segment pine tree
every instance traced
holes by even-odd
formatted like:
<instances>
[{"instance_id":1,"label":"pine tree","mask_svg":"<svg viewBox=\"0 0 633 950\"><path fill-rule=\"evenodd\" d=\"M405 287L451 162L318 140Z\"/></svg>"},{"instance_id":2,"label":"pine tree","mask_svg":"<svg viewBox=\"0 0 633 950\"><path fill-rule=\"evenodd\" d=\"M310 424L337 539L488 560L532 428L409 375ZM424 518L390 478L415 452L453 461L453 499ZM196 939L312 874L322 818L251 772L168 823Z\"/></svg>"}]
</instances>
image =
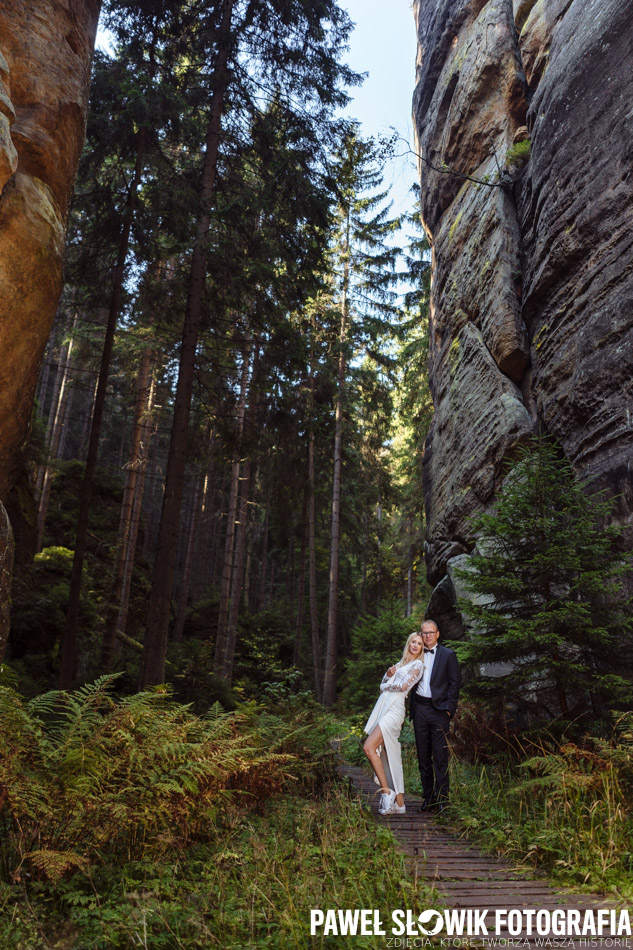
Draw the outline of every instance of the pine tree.
<instances>
[{"instance_id":1,"label":"pine tree","mask_svg":"<svg viewBox=\"0 0 633 950\"><path fill-rule=\"evenodd\" d=\"M505 479L493 514L481 514L472 521L478 544L467 568L458 572L474 599L459 602L472 627L469 641L457 646L461 662L480 669L469 691L495 704L514 703L539 715L568 717L587 711L589 702L595 715L606 705L630 704L633 698L630 675L633 633L630 602L623 595L623 580L631 567L631 557L618 551L619 528L605 526L611 504L578 480L551 440L541 436L520 450Z\"/></svg>"}]
</instances>

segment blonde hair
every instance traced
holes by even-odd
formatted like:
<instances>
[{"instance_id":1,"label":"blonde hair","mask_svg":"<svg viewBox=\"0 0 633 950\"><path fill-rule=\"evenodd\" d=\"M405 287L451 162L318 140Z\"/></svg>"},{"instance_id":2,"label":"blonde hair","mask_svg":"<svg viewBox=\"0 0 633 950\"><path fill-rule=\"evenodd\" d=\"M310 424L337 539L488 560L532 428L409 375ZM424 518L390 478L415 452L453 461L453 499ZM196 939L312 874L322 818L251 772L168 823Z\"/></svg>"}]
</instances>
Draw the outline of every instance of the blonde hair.
<instances>
[{"instance_id":1,"label":"blonde hair","mask_svg":"<svg viewBox=\"0 0 633 950\"><path fill-rule=\"evenodd\" d=\"M398 668L406 664L409 651L409 647L414 637L420 636L420 632L417 630L411 633L408 638L405 644L402 656L400 660L396 665ZM423 650L418 658L424 662L423 655Z\"/></svg>"}]
</instances>

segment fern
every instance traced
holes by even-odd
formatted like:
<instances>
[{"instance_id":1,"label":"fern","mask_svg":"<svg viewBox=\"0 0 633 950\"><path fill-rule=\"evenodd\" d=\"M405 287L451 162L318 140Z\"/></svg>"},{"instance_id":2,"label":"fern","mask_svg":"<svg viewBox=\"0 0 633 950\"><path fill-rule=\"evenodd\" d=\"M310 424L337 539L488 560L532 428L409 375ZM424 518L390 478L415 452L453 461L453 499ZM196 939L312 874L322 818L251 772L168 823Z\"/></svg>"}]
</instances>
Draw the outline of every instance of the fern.
<instances>
[{"instance_id":1,"label":"fern","mask_svg":"<svg viewBox=\"0 0 633 950\"><path fill-rule=\"evenodd\" d=\"M29 861L32 867L40 872L42 876L51 881L55 882L62 878L68 870L73 869L87 870L88 862L86 858L73 852L64 852L49 850L38 850L25 855L25 859Z\"/></svg>"},{"instance_id":2,"label":"fern","mask_svg":"<svg viewBox=\"0 0 633 950\"><path fill-rule=\"evenodd\" d=\"M115 676L106 676L71 693L52 691L26 703L10 686L0 686L0 801L3 820L0 824L0 856L6 879L26 864L32 877L54 879L86 866L86 859L117 852L134 859L171 842L207 835L218 806L232 798L253 805L281 792L287 783L314 771L314 758L306 743L309 725L304 718L290 723L249 706L228 714L216 706L203 718L194 715L189 707L175 704L164 691L150 690L120 699L111 695Z\"/></svg>"}]
</instances>

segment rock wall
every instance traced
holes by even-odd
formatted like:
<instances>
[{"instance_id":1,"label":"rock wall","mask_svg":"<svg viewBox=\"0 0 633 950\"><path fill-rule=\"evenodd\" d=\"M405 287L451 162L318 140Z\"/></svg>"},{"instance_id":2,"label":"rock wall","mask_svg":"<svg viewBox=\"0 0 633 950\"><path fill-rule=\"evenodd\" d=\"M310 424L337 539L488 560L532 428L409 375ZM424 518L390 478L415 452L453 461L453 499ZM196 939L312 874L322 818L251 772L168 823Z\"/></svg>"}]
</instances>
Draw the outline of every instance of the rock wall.
<instances>
[{"instance_id":1,"label":"rock wall","mask_svg":"<svg viewBox=\"0 0 633 950\"><path fill-rule=\"evenodd\" d=\"M61 290L66 216L83 141L91 62L101 0L1 0L0 9L0 508L18 473L21 449L27 436L38 373ZM11 532L4 511L0 509L0 556L8 563ZM0 646L6 621L6 583L0 584Z\"/></svg>"},{"instance_id":2,"label":"rock wall","mask_svg":"<svg viewBox=\"0 0 633 950\"><path fill-rule=\"evenodd\" d=\"M419 40L414 112L422 187L422 218L432 243L431 384L436 415L426 444L424 489L427 514L427 570L440 614L450 598L450 560L470 549L468 515L491 504L499 484L502 458L540 425L559 440L579 477L590 477L617 498L616 514L633 542L633 206L633 0L416 0L414 9Z\"/></svg>"}]
</instances>

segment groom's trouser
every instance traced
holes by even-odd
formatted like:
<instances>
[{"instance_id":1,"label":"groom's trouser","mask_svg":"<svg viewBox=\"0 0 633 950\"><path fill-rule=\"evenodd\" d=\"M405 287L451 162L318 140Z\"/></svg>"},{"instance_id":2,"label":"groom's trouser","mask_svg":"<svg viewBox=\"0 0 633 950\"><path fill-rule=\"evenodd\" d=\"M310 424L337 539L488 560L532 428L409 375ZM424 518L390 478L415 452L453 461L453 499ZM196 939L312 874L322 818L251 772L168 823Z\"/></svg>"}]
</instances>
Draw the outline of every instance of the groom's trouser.
<instances>
[{"instance_id":1,"label":"groom's trouser","mask_svg":"<svg viewBox=\"0 0 633 950\"><path fill-rule=\"evenodd\" d=\"M418 760L422 784L424 801L448 802L449 790L449 776L448 769L449 761L448 738L450 726L450 717L446 711L435 709L429 700L416 696L413 701L412 713Z\"/></svg>"}]
</instances>

